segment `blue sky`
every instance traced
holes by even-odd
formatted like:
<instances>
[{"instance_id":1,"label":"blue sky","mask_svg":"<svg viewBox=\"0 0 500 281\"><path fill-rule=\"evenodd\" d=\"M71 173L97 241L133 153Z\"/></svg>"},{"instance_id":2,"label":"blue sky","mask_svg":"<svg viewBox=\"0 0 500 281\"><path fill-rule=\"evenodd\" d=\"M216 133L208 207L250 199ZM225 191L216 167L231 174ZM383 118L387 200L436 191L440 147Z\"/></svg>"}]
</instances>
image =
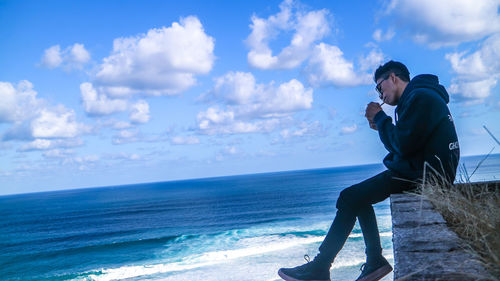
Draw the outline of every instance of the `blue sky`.
<instances>
[{"instance_id":1,"label":"blue sky","mask_svg":"<svg viewBox=\"0 0 500 281\"><path fill-rule=\"evenodd\" d=\"M370 129L363 114L367 103L378 100L371 77L377 66L390 59L405 62L412 76L423 73L435 73L451 95L450 108L454 116L463 155L487 154L496 144L481 126L486 125L494 135L500 136L500 98L498 81L500 77L500 1L402 0L374 1L188 1L0 1L0 194L5 194L277 171L375 163L379 163L386 153L375 131ZM390 115L395 108L384 105L384 110Z\"/></svg>"}]
</instances>

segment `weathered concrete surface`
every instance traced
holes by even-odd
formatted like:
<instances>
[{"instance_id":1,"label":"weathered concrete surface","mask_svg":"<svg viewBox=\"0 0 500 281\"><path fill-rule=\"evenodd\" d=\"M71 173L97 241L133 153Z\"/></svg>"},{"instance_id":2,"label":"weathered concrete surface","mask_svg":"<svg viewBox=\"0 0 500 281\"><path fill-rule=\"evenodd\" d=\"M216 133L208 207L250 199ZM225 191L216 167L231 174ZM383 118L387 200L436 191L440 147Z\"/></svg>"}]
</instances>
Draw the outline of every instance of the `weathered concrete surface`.
<instances>
[{"instance_id":1,"label":"weathered concrete surface","mask_svg":"<svg viewBox=\"0 0 500 281\"><path fill-rule=\"evenodd\" d=\"M461 240L453 231L448 228L441 214L434 210L430 203L414 195L404 194L392 194L391 199L391 206L393 229L393 243L395 264L394 277L395 281L424 280L445 280L450 281L485 280L486 271L476 260L461 247Z\"/></svg>"}]
</instances>

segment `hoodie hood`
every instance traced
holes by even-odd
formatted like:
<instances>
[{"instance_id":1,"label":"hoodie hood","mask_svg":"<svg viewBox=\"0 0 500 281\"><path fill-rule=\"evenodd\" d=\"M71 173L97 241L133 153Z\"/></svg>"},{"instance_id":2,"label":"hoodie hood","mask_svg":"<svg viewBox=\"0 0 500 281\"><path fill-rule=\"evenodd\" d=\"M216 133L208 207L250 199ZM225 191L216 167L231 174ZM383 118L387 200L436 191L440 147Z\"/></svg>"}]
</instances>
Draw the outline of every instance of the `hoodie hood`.
<instances>
[{"instance_id":1,"label":"hoodie hood","mask_svg":"<svg viewBox=\"0 0 500 281\"><path fill-rule=\"evenodd\" d=\"M445 87L439 84L439 81L437 76L429 74L423 74L414 77L409 83L405 89L401 99L406 99L414 89L423 88L431 89L437 93L445 102L447 105L449 102L449 95L446 90Z\"/></svg>"}]
</instances>

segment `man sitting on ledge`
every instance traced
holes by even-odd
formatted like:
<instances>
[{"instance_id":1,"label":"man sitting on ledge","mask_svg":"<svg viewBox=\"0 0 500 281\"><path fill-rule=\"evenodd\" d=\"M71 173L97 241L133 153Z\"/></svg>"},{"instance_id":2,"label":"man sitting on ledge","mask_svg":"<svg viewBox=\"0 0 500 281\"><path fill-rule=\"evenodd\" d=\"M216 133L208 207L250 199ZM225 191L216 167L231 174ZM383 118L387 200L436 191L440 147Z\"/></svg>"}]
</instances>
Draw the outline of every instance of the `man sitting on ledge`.
<instances>
[{"instance_id":1,"label":"man sitting on ledge","mask_svg":"<svg viewBox=\"0 0 500 281\"><path fill-rule=\"evenodd\" d=\"M387 170L360 183L347 188L341 192L336 204L337 212L332 224L315 258L303 265L292 268L280 268L277 274L286 281L303 281L308 280L323 281L330 280L330 268L336 256L342 248L353 228L357 217L361 228L366 248L366 262L362 267L362 272L356 281L368 281L379 280L392 271L392 267L382 255L382 249L375 215L372 205L388 198L390 194L399 193L415 188L415 184L423 179L424 165L431 166L427 170L435 171L452 183L455 177L459 159L459 147L453 119L447 106L449 96L445 88L439 84L438 77L433 75L418 75L410 81L409 72L406 66L400 62L390 61L376 69L374 77L377 91L381 100L390 105L397 106L395 112L395 126L391 117L387 116L379 103L372 102L368 104L365 115L371 128L378 131L381 140L389 154L382 160Z\"/></svg>"}]
</instances>

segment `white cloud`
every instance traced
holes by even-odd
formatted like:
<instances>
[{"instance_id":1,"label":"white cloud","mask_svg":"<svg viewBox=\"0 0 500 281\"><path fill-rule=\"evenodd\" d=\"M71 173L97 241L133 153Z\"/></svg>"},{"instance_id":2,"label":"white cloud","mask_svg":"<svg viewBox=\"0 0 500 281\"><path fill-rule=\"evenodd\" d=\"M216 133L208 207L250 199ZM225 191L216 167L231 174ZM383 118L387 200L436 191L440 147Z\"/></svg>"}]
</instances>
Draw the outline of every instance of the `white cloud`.
<instances>
[{"instance_id":1,"label":"white cloud","mask_svg":"<svg viewBox=\"0 0 500 281\"><path fill-rule=\"evenodd\" d=\"M21 148L22 151L37 150L44 150L49 149L52 145L53 142L51 140L41 139L37 139L25 145Z\"/></svg>"},{"instance_id":2,"label":"white cloud","mask_svg":"<svg viewBox=\"0 0 500 281\"><path fill-rule=\"evenodd\" d=\"M474 78L484 78L488 77L492 74L496 74L500 72L500 33L497 33L483 42L478 50L472 54L466 55L468 52L446 54L446 57L450 62L453 69L458 75L471 76Z\"/></svg>"},{"instance_id":3,"label":"white cloud","mask_svg":"<svg viewBox=\"0 0 500 281\"><path fill-rule=\"evenodd\" d=\"M85 48L83 44L79 44L77 43L72 46L70 50L69 60L77 64L83 64L89 61L90 59L90 55L88 51Z\"/></svg>"},{"instance_id":4,"label":"white cloud","mask_svg":"<svg viewBox=\"0 0 500 281\"><path fill-rule=\"evenodd\" d=\"M306 89L302 84L302 83L295 79L293 79L288 82L280 84L276 91L272 91L273 95L268 95L271 97L264 101L263 108L263 112L272 115L278 113L288 113L312 108L313 96L313 89Z\"/></svg>"},{"instance_id":5,"label":"white cloud","mask_svg":"<svg viewBox=\"0 0 500 281\"><path fill-rule=\"evenodd\" d=\"M147 34L142 34L132 37L115 39L112 54L104 59L95 78L95 83L102 87L102 92L112 97L121 97L137 93L142 93L154 95L168 95L177 94L196 84L195 75L208 73L212 68L215 58L213 53L214 45L214 39L206 34L200 21L193 15L180 20L180 23L175 22L169 27L148 30Z\"/></svg>"},{"instance_id":6,"label":"white cloud","mask_svg":"<svg viewBox=\"0 0 500 281\"><path fill-rule=\"evenodd\" d=\"M43 156L47 158L54 158L67 159L71 156L75 154L75 151L70 149L51 149L53 150L49 150L43 153Z\"/></svg>"},{"instance_id":7,"label":"white cloud","mask_svg":"<svg viewBox=\"0 0 500 281\"><path fill-rule=\"evenodd\" d=\"M50 68L55 68L59 66L60 66L63 61L61 54L60 46L59 45L55 45L45 50L42 59L42 64L47 67Z\"/></svg>"},{"instance_id":8,"label":"white cloud","mask_svg":"<svg viewBox=\"0 0 500 281\"><path fill-rule=\"evenodd\" d=\"M235 113L232 111L225 111L215 107L209 107L205 112L200 112L197 116L198 126L201 133L212 135L215 134L229 134L252 133L267 133L276 129L284 121L279 118L273 118L253 120L243 120L235 119Z\"/></svg>"},{"instance_id":9,"label":"white cloud","mask_svg":"<svg viewBox=\"0 0 500 281\"><path fill-rule=\"evenodd\" d=\"M16 104L16 91L12 84L4 82L0 82L0 99L3 101L0 104L0 122L7 122L12 121L17 118L14 117L15 113L12 106Z\"/></svg>"},{"instance_id":10,"label":"white cloud","mask_svg":"<svg viewBox=\"0 0 500 281\"><path fill-rule=\"evenodd\" d=\"M58 148L66 148L82 146L83 142L80 138L66 139L43 139L39 138L23 145L19 149L19 151L23 151L46 150L58 150ZM50 153L47 155L49 156L52 154ZM57 152L52 152L55 153Z\"/></svg>"},{"instance_id":11,"label":"white cloud","mask_svg":"<svg viewBox=\"0 0 500 281\"><path fill-rule=\"evenodd\" d=\"M313 100L313 90L309 88L305 88L302 83L295 79L283 83L276 87L273 82L266 84L258 84L251 73L234 72L230 72L225 75L216 79L216 84L209 96L221 101L230 106L232 114L231 118L244 116L252 118L259 117L266 117L287 114L311 108Z\"/></svg>"},{"instance_id":12,"label":"white cloud","mask_svg":"<svg viewBox=\"0 0 500 281\"><path fill-rule=\"evenodd\" d=\"M248 56L248 61L251 66L263 69L289 69L299 66L309 56L313 43L323 38L329 31L329 24L327 18L328 14L327 10L320 10L307 12L296 8L292 0L285 0L280 5L280 12L265 19L253 15L251 27L252 31L246 41L250 49ZM289 45L283 48L276 57L269 46L269 41L277 37L280 33L290 31L294 32Z\"/></svg>"},{"instance_id":13,"label":"white cloud","mask_svg":"<svg viewBox=\"0 0 500 281\"><path fill-rule=\"evenodd\" d=\"M330 85L341 86L341 87L362 85L371 83L371 75L366 73L355 73L353 63L345 59L341 50L336 46L329 45L324 43L321 43L315 47L313 53L305 70L307 74L309 83L315 87ZM364 62L364 65L372 63L370 57ZM373 56L378 55L376 52ZM380 58L374 57L378 60Z\"/></svg>"},{"instance_id":14,"label":"white cloud","mask_svg":"<svg viewBox=\"0 0 500 281\"><path fill-rule=\"evenodd\" d=\"M342 135L351 134L357 131L358 128L356 124L355 124L351 126L346 126L341 128L341 133Z\"/></svg>"},{"instance_id":15,"label":"white cloud","mask_svg":"<svg viewBox=\"0 0 500 281\"><path fill-rule=\"evenodd\" d=\"M5 140L27 140L40 139L36 142L28 145L26 149L21 148L21 150L41 148L50 139L71 139L86 133L90 132L90 127L76 121L76 115L74 111L62 105L55 106L51 106L43 99L37 98L37 92L33 90L33 85L28 81L22 81L15 87L9 82L0 82L0 97L3 101L0 107L0 122L12 124L12 127L8 128L2 139ZM59 142L52 142L56 145L65 145Z\"/></svg>"},{"instance_id":16,"label":"white cloud","mask_svg":"<svg viewBox=\"0 0 500 281\"><path fill-rule=\"evenodd\" d=\"M215 157L215 160L218 161L223 161L226 157L227 156L233 156L239 153L238 149L234 146L226 146L218 152Z\"/></svg>"},{"instance_id":17,"label":"white cloud","mask_svg":"<svg viewBox=\"0 0 500 281\"><path fill-rule=\"evenodd\" d=\"M498 83L500 76L500 32L490 37L481 44L478 50L472 53L464 52L460 52L450 53L445 56L450 61L452 69L456 76L453 80L449 89L451 94L454 94L458 101L463 102L467 105L471 105L481 103L492 94L492 91Z\"/></svg>"},{"instance_id":18,"label":"white cloud","mask_svg":"<svg viewBox=\"0 0 500 281\"><path fill-rule=\"evenodd\" d=\"M376 42L388 41L392 39L395 35L395 31L391 28L392 29L388 29L384 34L383 30L379 29L376 29L373 34L372 36L374 40L378 41Z\"/></svg>"},{"instance_id":19,"label":"white cloud","mask_svg":"<svg viewBox=\"0 0 500 281\"><path fill-rule=\"evenodd\" d=\"M44 153L45 158L46 157L53 158L62 158L61 164L66 165L73 165L79 169L80 170L87 170L92 167L95 167L98 162L99 162L100 158L98 155L89 155L74 157L73 158L71 154L67 154L64 152L62 152L61 157L58 157L57 152L56 153L53 157L47 154L51 153L51 151L50 151Z\"/></svg>"},{"instance_id":20,"label":"white cloud","mask_svg":"<svg viewBox=\"0 0 500 281\"><path fill-rule=\"evenodd\" d=\"M150 119L149 104L144 100L139 100L136 102L131 104L127 99L117 99L109 98L104 94L99 93L97 89L95 89L91 83L85 82L80 85L81 96L84 109L89 116L102 116L129 110L129 118L131 122L136 124L147 123ZM131 124L123 121L118 124L113 124L113 128L123 129L131 126Z\"/></svg>"},{"instance_id":21,"label":"white cloud","mask_svg":"<svg viewBox=\"0 0 500 281\"><path fill-rule=\"evenodd\" d=\"M500 16L498 12L500 4L499 0L479 0L475 1L465 0L443 0L439 1L429 0L392 0L388 6L387 15L397 19L397 26L409 30L416 42L427 44L431 47L436 48L443 46L454 45L464 42L473 41L480 39L500 31Z\"/></svg>"},{"instance_id":22,"label":"white cloud","mask_svg":"<svg viewBox=\"0 0 500 281\"><path fill-rule=\"evenodd\" d=\"M132 95L137 94L160 95L171 95L179 93L196 84L196 75L208 73L212 69L215 58L213 53L214 45L214 39L206 34L200 21L193 15L180 20L180 24L174 21L170 27L151 29L145 34L115 39L112 52L109 57L104 58L91 82L82 83L80 87L82 103L86 113L90 116L101 116L128 111L130 123L117 124L119 129L124 129L129 127L133 124L147 123L151 118L149 105L145 100L131 101ZM114 137L113 143L131 142L131 138L119 136ZM75 57L80 58L80 49L74 49Z\"/></svg>"},{"instance_id":23,"label":"white cloud","mask_svg":"<svg viewBox=\"0 0 500 281\"><path fill-rule=\"evenodd\" d=\"M458 94L457 98L459 102L464 102L465 105L473 105L483 103L486 98L490 96L492 90L497 84L499 78L492 78L488 79L473 81L460 81L459 79L455 79L449 89L451 94Z\"/></svg>"},{"instance_id":24,"label":"white cloud","mask_svg":"<svg viewBox=\"0 0 500 281\"><path fill-rule=\"evenodd\" d=\"M33 89L33 85L28 81L24 80L19 82L16 87L8 82L0 82L0 100L2 101L0 104L0 123L22 122L24 120L32 118L36 112L38 107L42 105L43 101L37 98L37 94Z\"/></svg>"},{"instance_id":25,"label":"white cloud","mask_svg":"<svg viewBox=\"0 0 500 281\"><path fill-rule=\"evenodd\" d=\"M146 123L148 122L150 118L149 111L149 105L146 101L142 100L139 100L139 101L131 106L130 119L133 123Z\"/></svg>"},{"instance_id":26,"label":"white cloud","mask_svg":"<svg viewBox=\"0 0 500 281\"><path fill-rule=\"evenodd\" d=\"M112 139L112 143L117 145L120 144L125 144L139 141L140 140L139 135L139 131L137 130L121 130L115 134Z\"/></svg>"},{"instance_id":27,"label":"white cloud","mask_svg":"<svg viewBox=\"0 0 500 281\"><path fill-rule=\"evenodd\" d=\"M90 115L108 115L117 112L121 112L126 110L128 106L128 101L121 99L109 99L106 95L98 93L91 83L85 82L80 85L81 94L84 110Z\"/></svg>"},{"instance_id":28,"label":"white cloud","mask_svg":"<svg viewBox=\"0 0 500 281\"><path fill-rule=\"evenodd\" d=\"M319 121L315 121L311 123L302 122L298 124L297 129L285 129L280 131L280 134L283 139L287 140L293 138L310 136L308 137L314 137L325 134L323 127Z\"/></svg>"},{"instance_id":29,"label":"white cloud","mask_svg":"<svg viewBox=\"0 0 500 281\"><path fill-rule=\"evenodd\" d=\"M91 163L99 161L100 157L97 155L85 155L87 156L80 157L76 157L74 158L74 162L79 163Z\"/></svg>"},{"instance_id":30,"label":"white cloud","mask_svg":"<svg viewBox=\"0 0 500 281\"><path fill-rule=\"evenodd\" d=\"M200 112L197 116L199 128L202 130L207 130L213 125L223 125L228 124L234 122L234 112L230 111L225 111L221 110L217 107L210 107L204 112Z\"/></svg>"},{"instance_id":31,"label":"white cloud","mask_svg":"<svg viewBox=\"0 0 500 281\"><path fill-rule=\"evenodd\" d=\"M225 134L242 133L269 132L275 129L280 123L282 119L298 111L305 110L312 107L313 97L313 90L306 88L298 81L294 79L276 86L274 82L266 84L257 84L254 77L251 73L234 72L230 72L222 77L215 79L215 85L208 95L205 95L204 99L213 99L221 102L226 106L223 110L218 106L213 106L204 111L199 113L197 117L198 127L202 132L210 134L221 133Z\"/></svg>"},{"instance_id":32,"label":"white cloud","mask_svg":"<svg viewBox=\"0 0 500 281\"><path fill-rule=\"evenodd\" d=\"M117 122L113 122L111 126L112 126L113 129L117 129L118 130L131 128L132 126L129 122L121 121L115 121Z\"/></svg>"},{"instance_id":33,"label":"white cloud","mask_svg":"<svg viewBox=\"0 0 500 281\"><path fill-rule=\"evenodd\" d=\"M122 138L129 139L134 137L138 135L138 132L136 131L126 130L122 130L118 133L117 137L118 136Z\"/></svg>"},{"instance_id":34,"label":"white cloud","mask_svg":"<svg viewBox=\"0 0 500 281\"><path fill-rule=\"evenodd\" d=\"M172 145L188 145L199 144L200 142L199 138L192 136L185 136L187 137L181 136L174 136L176 137L172 137L170 141Z\"/></svg>"},{"instance_id":35,"label":"white cloud","mask_svg":"<svg viewBox=\"0 0 500 281\"><path fill-rule=\"evenodd\" d=\"M456 53L449 53L445 55L446 59L450 61L452 69L456 73L460 75L465 75L474 77L483 76L485 75L487 71L485 63L489 63L484 61L482 51L477 51L472 54L466 56L467 52Z\"/></svg>"},{"instance_id":36,"label":"white cloud","mask_svg":"<svg viewBox=\"0 0 500 281\"><path fill-rule=\"evenodd\" d=\"M221 77L215 79L215 84L214 88L212 92L215 97L224 101L229 104L241 104L250 103L255 97L259 92L263 91L262 86L257 86L255 78L251 73L235 72L230 72L225 75Z\"/></svg>"},{"instance_id":37,"label":"white cloud","mask_svg":"<svg viewBox=\"0 0 500 281\"><path fill-rule=\"evenodd\" d=\"M73 45L68 47L63 50L62 51L60 45L55 45L45 50L42 59L42 65L48 68L55 68L61 66L67 70L76 69L81 69L85 63L87 63L90 59L90 54L85 48L83 44L76 43Z\"/></svg>"},{"instance_id":38,"label":"white cloud","mask_svg":"<svg viewBox=\"0 0 500 281\"><path fill-rule=\"evenodd\" d=\"M39 115L31 122L32 134L34 138L73 138L81 134L82 132L87 130L87 128L81 124L77 123L75 120L75 112L72 110L68 110L60 105L54 112L47 109L42 109Z\"/></svg>"},{"instance_id":39,"label":"white cloud","mask_svg":"<svg viewBox=\"0 0 500 281\"><path fill-rule=\"evenodd\" d=\"M360 70L363 71L367 71L374 72L375 69L384 62L385 58L384 54L379 50L375 49L372 49L369 54L364 57L362 57L359 63L360 65Z\"/></svg>"},{"instance_id":40,"label":"white cloud","mask_svg":"<svg viewBox=\"0 0 500 281\"><path fill-rule=\"evenodd\" d=\"M314 87L333 85L343 87L357 86L371 83L371 74L363 73L381 63L384 58L382 52L373 49L367 56L360 59L361 72L356 71L353 63L344 58L343 52L337 47L319 41L325 37L330 31L330 25L328 21L329 13L327 9L306 12L299 4L292 0L285 0L280 5L280 12L265 19L256 16L252 17L251 32L246 41L250 49L248 56L248 61L251 66L262 69L291 69L299 66L305 61L309 62L304 70L308 78L308 82ZM278 39L280 35L293 32L290 44L282 49L278 55L274 55L269 45L270 41ZM379 29L374 36L381 40L388 40L394 36L395 32L391 29L384 34ZM249 98L248 92L235 92L233 99ZM255 81L246 80L251 84Z\"/></svg>"}]
</instances>

